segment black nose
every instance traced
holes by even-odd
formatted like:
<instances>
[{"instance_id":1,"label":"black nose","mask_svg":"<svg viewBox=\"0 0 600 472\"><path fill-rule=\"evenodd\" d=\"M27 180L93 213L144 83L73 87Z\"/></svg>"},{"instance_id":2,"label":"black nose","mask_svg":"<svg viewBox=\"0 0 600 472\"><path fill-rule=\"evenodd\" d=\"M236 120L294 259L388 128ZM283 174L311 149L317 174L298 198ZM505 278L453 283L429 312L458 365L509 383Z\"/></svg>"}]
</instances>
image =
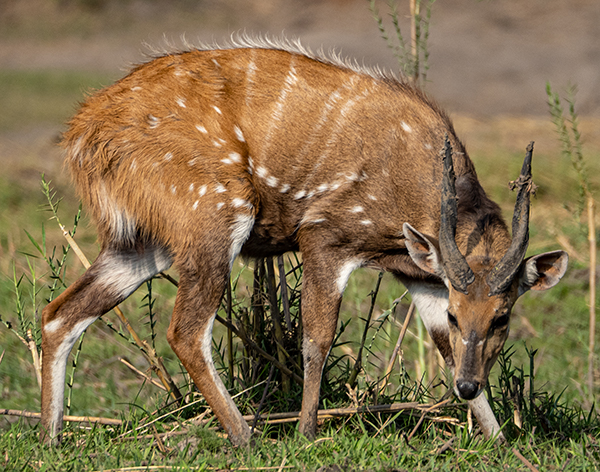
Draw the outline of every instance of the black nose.
<instances>
[{"instance_id":1,"label":"black nose","mask_svg":"<svg viewBox=\"0 0 600 472\"><path fill-rule=\"evenodd\" d=\"M472 382L461 380L459 379L456 384L459 393L461 398L468 400L474 399L479 390L479 382Z\"/></svg>"}]
</instances>

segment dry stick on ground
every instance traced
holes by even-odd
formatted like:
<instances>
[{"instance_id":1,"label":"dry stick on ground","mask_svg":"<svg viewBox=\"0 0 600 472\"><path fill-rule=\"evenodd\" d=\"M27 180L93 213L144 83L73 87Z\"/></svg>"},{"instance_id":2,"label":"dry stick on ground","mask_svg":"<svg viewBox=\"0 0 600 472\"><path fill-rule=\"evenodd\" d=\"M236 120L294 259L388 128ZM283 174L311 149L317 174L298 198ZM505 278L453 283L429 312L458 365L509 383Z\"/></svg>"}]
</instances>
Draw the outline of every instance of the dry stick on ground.
<instances>
[{"instance_id":1,"label":"dry stick on ground","mask_svg":"<svg viewBox=\"0 0 600 472\"><path fill-rule=\"evenodd\" d=\"M137 334L119 307L117 305L113 310L125 326L146 359L159 378L161 382L174 400L179 401L183 399L182 395L164 366L161 359L157 356L155 350L150 347L147 342L143 341ZM61 229L66 240L80 260L86 270L90 267L90 263L69 232L63 225L59 223Z\"/></svg>"},{"instance_id":2,"label":"dry stick on ground","mask_svg":"<svg viewBox=\"0 0 600 472\"><path fill-rule=\"evenodd\" d=\"M537 468L529 461L523 456L517 448L513 448L512 451L527 468L532 472L539 472Z\"/></svg>"},{"instance_id":3,"label":"dry stick on ground","mask_svg":"<svg viewBox=\"0 0 600 472\"><path fill-rule=\"evenodd\" d=\"M430 406L426 409L424 409L417 423L411 432L406 439L407 443L412 439L416 432L423 422L426 414L447 404L451 401L451 399L447 399L432 406Z\"/></svg>"},{"instance_id":4,"label":"dry stick on ground","mask_svg":"<svg viewBox=\"0 0 600 472\"><path fill-rule=\"evenodd\" d=\"M110 418L65 415L62 419L66 422L85 422L93 424L96 423L98 424L120 426L124 423L122 420ZM30 412L22 410L0 409L0 415L12 416L16 416L28 418L41 419L41 413L35 412Z\"/></svg>"}]
</instances>

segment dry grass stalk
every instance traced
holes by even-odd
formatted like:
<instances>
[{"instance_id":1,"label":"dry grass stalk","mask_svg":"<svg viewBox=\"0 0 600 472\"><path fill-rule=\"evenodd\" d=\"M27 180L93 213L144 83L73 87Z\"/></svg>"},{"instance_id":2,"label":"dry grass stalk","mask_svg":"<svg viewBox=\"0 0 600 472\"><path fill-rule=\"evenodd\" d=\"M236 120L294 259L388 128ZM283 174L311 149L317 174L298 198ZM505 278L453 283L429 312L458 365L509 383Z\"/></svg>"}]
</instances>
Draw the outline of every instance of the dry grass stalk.
<instances>
[{"instance_id":1,"label":"dry grass stalk","mask_svg":"<svg viewBox=\"0 0 600 472\"><path fill-rule=\"evenodd\" d=\"M119 357L119 361L122 363L140 377L164 391L167 391L166 387L162 384L158 382L153 379L148 375L135 367L129 361L122 357Z\"/></svg>"},{"instance_id":2,"label":"dry grass stalk","mask_svg":"<svg viewBox=\"0 0 600 472\"><path fill-rule=\"evenodd\" d=\"M124 423L122 420L110 418L98 417L64 415L62 419L66 422L81 422L93 424L98 424L120 426ZM41 419L41 413L21 410L4 409L0 409L0 415L25 417L26 418Z\"/></svg>"},{"instance_id":3,"label":"dry grass stalk","mask_svg":"<svg viewBox=\"0 0 600 472\"><path fill-rule=\"evenodd\" d=\"M397 341L394 349L391 356L386 369L383 381L384 383L380 389L380 393L382 393L388 384L390 375L396 360L400 351L400 348L406 333L413 314L415 309L415 306L413 302L411 302ZM408 293L406 290L399 300L401 300Z\"/></svg>"}]
</instances>

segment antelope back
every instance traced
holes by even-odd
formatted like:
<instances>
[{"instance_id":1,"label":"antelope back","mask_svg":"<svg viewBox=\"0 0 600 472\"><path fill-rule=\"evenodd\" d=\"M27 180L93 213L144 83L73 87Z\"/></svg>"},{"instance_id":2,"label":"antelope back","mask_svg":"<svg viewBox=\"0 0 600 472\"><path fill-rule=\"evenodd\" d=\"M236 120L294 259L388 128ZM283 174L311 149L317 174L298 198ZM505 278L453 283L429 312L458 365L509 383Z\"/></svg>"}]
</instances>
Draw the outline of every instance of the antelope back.
<instances>
[{"instance_id":1,"label":"antelope back","mask_svg":"<svg viewBox=\"0 0 600 472\"><path fill-rule=\"evenodd\" d=\"M441 165L438 153L448 133L456 155L454 164L458 176L466 176L463 191L476 201L486 199L462 145L456 138L449 119L419 91L390 76L343 62L304 55L298 47L286 46L288 50L245 47L220 50L196 50L159 57L134 69L126 78L90 97L72 120L64 137L69 166L80 194L96 220L102 243L131 244L140 235L168 245L177 253L194 246L198 232L208 229L207 215L217 220L222 209L234 207L238 213L222 212L224 218L256 218L252 236L243 250L251 256L297 248L298 230L313 225L336 225L339 234L358 234L364 250L384 251L402 246L401 224L408 220L429 234L438 233Z\"/></svg>"}]
</instances>

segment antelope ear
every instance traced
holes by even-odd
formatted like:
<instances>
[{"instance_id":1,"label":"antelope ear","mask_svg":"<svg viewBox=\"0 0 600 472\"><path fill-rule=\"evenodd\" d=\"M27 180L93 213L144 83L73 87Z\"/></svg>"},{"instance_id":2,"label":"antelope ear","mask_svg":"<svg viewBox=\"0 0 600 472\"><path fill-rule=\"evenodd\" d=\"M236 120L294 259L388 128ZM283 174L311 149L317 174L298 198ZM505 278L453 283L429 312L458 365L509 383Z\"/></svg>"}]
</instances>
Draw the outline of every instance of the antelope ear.
<instances>
[{"instance_id":1,"label":"antelope ear","mask_svg":"<svg viewBox=\"0 0 600 472\"><path fill-rule=\"evenodd\" d=\"M411 258L416 265L424 271L439 277L448 285L446 276L442 264L440 252L434 244L424 235L411 226L409 223L403 223L403 231L405 238L405 243Z\"/></svg>"},{"instance_id":2,"label":"antelope ear","mask_svg":"<svg viewBox=\"0 0 600 472\"><path fill-rule=\"evenodd\" d=\"M563 251L554 251L530 257L524 261L519 278L519 296L529 290L543 291L552 287L558 283L565 273L568 265L568 254Z\"/></svg>"}]
</instances>

